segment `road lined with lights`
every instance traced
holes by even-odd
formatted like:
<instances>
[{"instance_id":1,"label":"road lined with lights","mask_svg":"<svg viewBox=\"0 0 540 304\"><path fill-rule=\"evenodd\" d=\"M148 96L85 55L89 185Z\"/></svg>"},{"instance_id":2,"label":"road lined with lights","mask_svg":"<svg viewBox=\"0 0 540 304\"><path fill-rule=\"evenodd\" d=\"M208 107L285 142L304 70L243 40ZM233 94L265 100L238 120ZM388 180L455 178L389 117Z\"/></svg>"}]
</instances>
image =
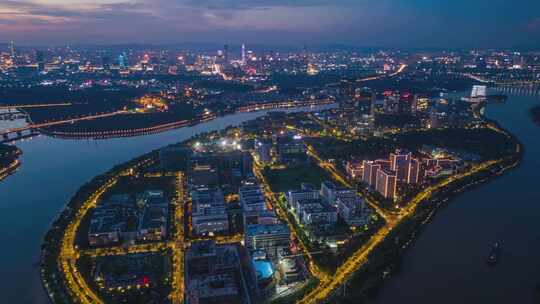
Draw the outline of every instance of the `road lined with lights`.
<instances>
[{"instance_id":1,"label":"road lined with lights","mask_svg":"<svg viewBox=\"0 0 540 304\"><path fill-rule=\"evenodd\" d=\"M323 169L327 171L334 179L346 187L353 188L353 187L338 171L333 164L326 162L322 159L311 145L306 144L308 153L312 158L316 160L318 165ZM379 216L383 218L387 221L395 221L395 215L381 208L374 202L370 199L364 196L362 196L367 204L375 210Z\"/></svg>"},{"instance_id":2,"label":"road lined with lights","mask_svg":"<svg viewBox=\"0 0 540 304\"><path fill-rule=\"evenodd\" d=\"M0 133L0 136L3 136L12 133L22 132L28 130L39 129L48 127L52 126L68 124L73 123L80 121L91 120L119 115L122 114L126 114L130 112L123 110L113 112L86 116L82 117L63 120L34 124L30 124L23 127L2 130Z\"/></svg>"},{"instance_id":3,"label":"road lined with lights","mask_svg":"<svg viewBox=\"0 0 540 304\"><path fill-rule=\"evenodd\" d=\"M8 176L20 165L20 161L19 160L15 160L6 167L0 168L0 181L1 181Z\"/></svg>"},{"instance_id":4,"label":"road lined with lights","mask_svg":"<svg viewBox=\"0 0 540 304\"><path fill-rule=\"evenodd\" d=\"M173 224L175 228L171 244L172 256L172 290L170 296L172 304L179 304L183 302L184 292L184 258L185 244L184 221L185 193L184 188L185 178L183 172L178 172L176 176L175 211L174 220Z\"/></svg>"},{"instance_id":5,"label":"road lined with lights","mask_svg":"<svg viewBox=\"0 0 540 304\"><path fill-rule=\"evenodd\" d=\"M402 73L406 69L408 65L404 64L401 64L398 69L394 72L388 75L386 75L372 76L355 80L358 82L363 82L377 80L381 79L385 77L393 77Z\"/></svg>"},{"instance_id":6,"label":"road lined with lights","mask_svg":"<svg viewBox=\"0 0 540 304\"><path fill-rule=\"evenodd\" d=\"M85 200L81 207L77 210L75 216L68 225L62 237L58 264L65 279L67 289L73 298L78 300L82 303L103 303L102 299L91 289L77 268L77 260L83 255L91 257L112 256L142 253L164 252L169 249L172 253L172 261L171 284L172 290L170 295L171 303L182 304L184 299L184 256L185 248L189 246L190 242L206 239L213 239L219 244L229 244L242 242L243 234L237 234L230 236L220 236L193 239L189 242L185 242L184 223L184 209L186 201L185 184L185 177L183 172L175 172L176 182L176 191L173 203L175 207L173 223L175 227L174 232L170 241L165 241L125 246L121 245L97 248L79 249L75 243L76 235L82 221L88 212L96 206L101 196L116 184L120 176L126 176L135 174L135 170L141 167L146 167L155 161L147 159L117 173L105 182ZM173 173L164 173L163 175L170 175Z\"/></svg>"},{"instance_id":7,"label":"road lined with lights","mask_svg":"<svg viewBox=\"0 0 540 304\"><path fill-rule=\"evenodd\" d=\"M315 262L311 252L309 251L307 246L304 242L302 238L299 237L299 233L295 224L291 222L287 214L288 211L283 208L280 203L278 198L271 188L264 175L261 170L262 166L259 161L257 156L253 154L254 163L253 170L257 178L261 184L263 188L265 196L268 202L270 202L272 208L276 210L276 212L280 219L284 220L287 224L291 232L294 237L298 241L300 245L300 249L304 254L307 258L309 262L309 269L313 276L314 276L320 280L328 277L328 274L319 268L319 267Z\"/></svg>"},{"instance_id":8,"label":"road lined with lights","mask_svg":"<svg viewBox=\"0 0 540 304\"><path fill-rule=\"evenodd\" d=\"M435 185L425 188L412 199L405 207L401 209L397 216L393 215L389 218L384 226L376 233L360 248L344 262L330 278L322 279L317 287L306 295L297 303L321 303L334 293L336 289L340 286L355 272L363 265L367 262L370 253L405 219L413 215L419 205L423 202L428 200L444 188L450 184L475 174L495 167L503 163L506 159L498 159L484 162L480 164L472 166L468 171L452 176L442 181ZM517 161L500 169L496 175L499 175L511 168L517 166ZM333 175L337 173L334 167L330 166L321 166L326 169ZM516 153L521 152L521 148L519 144L516 145ZM497 131L509 135L502 130ZM323 161L319 158L315 157L316 160ZM492 128L498 128L495 126L491 125ZM388 214L388 211L382 214Z\"/></svg>"},{"instance_id":9,"label":"road lined with lights","mask_svg":"<svg viewBox=\"0 0 540 304\"><path fill-rule=\"evenodd\" d=\"M0 106L0 110L4 109L8 109L27 108L40 108L49 107L66 106L70 106L74 104L67 102L66 103L62 103L42 104L31 104L11 105L4 105Z\"/></svg>"},{"instance_id":10,"label":"road lined with lights","mask_svg":"<svg viewBox=\"0 0 540 304\"><path fill-rule=\"evenodd\" d=\"M61 240L60 250L58 260L58 264L67 284L68 292L72 295L74 299L78 299L82 303L88 303L101 304L103 302L90 287L77 269L77 261L81 254L78 247L75 243L77 232L83 219L89 211L96 206L99 199L102 195L117 183L119 177L132 174L135 169L141 166L147 165L153 161L148 159L140 162L127 169L118 172L106 181L84 201L79 209L75 211L75 215L66 228ZM112 252L116 252L117 249L112 249Z\"/></svg>"}]
</instances>

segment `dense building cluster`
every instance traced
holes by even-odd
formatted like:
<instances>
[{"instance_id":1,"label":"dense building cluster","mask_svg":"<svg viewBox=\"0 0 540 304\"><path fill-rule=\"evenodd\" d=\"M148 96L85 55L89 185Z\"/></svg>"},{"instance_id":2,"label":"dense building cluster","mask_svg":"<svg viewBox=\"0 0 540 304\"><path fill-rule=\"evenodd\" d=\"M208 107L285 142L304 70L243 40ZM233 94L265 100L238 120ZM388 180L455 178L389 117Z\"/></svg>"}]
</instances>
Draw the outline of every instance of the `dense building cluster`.
<instances>
[{"instance_id":1,"label":"dense building cluster","mask_svg":"<svg viewBox=\"0 0 540 304\"><path fill-rule=\"evenodd\" d=\"M146 241L156 241L165 239L167 234L168 212L169 201L164 198L162 191L152 189L134 197L128 194L114 195L100 203L94 210L90 219L90 226L88 230L88 241L91 246L98 246L115 244L121 241L127 241L134 240L143 242Z\"/></svg>"}]
</instances>

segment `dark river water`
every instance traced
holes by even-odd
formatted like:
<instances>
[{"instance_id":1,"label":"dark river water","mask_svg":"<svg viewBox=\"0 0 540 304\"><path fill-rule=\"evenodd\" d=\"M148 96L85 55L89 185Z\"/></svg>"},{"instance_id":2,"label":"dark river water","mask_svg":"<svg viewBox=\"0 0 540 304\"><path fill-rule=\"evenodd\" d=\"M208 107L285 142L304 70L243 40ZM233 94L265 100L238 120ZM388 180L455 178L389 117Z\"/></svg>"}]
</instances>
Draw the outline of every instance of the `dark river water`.
<instances>
[{"instance_id":1,"label":"dark river water","mask_svg":"<svg viewBox=\"0 0 540 304\"><path fill-rule=\"evenodd\" d=\"M540 102L532 97L511 96L505 104L488 105L487 115L498 121L520 139L525 147L526 153L521 166L508 174L485 185L460 195L440 211L405 255L401 272L393 276L384 284L376 303L540 303L539 298L534 298L536 287L540 282L540 127L534 125L528 115L529 108ZM181 141L200 132L218 129L257 117L263 113L249 113L230 116L192 127L152 135L130 138L80 141L56 139L43 136L16 144L23 150L22 165L17 173L0 182L0 224L3 230L0 234L0 274L0 303L48 303L38 276L39 247L44 234L69 199L84 182L120 163L165 145ZM493 240L503 243L503 252L499 263L494 267L488 267L485 262Z\"/></svg>"},{"instance_id":2,"label":"dark river water","mask_svg":"<svg viewBox=\"0 0 540 304\"><path fill-rule=\"evenodd\" d=\"M166 145L182 141L192 136L206 131L217 130L262 116L265 112L233 114L198 125L146 136L101 140L66 140L42 136L15 143L24 152L20 159L23 163L17 172L0 182L0 227L3 227L0 236L0 303L49 303L40 281L38 264L40 247L44 235L70 198L78 188L95 176L110 169L115 165L129 160L135 157ZM20 122L2 121L0 128L19 126ZM334 106L330 105L313 108L305 108L301 110L325 109Z\"/></svg>"},{"instance_id":3,"label":"dark river water","mask_svg":"<svg viewBox=\"0 0 540 304\"><path fill-rule=\"evenodd\" d=\"M489 183L460 195L450 202L448 206L440 210L405 255L400 272L391 277L383 286L376 301L377 304L398 303L506 303L526 304L531 303L540 303L540 127L534 124L529 116L529 110L532 106L540 104L540 100L534 97L510 96L506 104L489 104L486 110L487 116L498 121L502 126L517 136L525 148L525 155L520 167ZM498 265L491 267L485 264L493 241L499 241L504 246Z\"/></svg>"}]
</instances>

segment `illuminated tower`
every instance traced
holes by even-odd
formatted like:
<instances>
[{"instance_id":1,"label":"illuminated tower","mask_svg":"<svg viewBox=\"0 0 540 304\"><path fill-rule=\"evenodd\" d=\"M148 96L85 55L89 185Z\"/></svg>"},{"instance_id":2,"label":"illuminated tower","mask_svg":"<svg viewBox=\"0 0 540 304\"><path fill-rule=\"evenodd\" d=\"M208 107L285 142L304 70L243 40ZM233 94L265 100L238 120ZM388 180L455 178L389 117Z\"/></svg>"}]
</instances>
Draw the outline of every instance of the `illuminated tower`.
<instances>
[{"instance_id":1,"label":"illuminated tower","mask_svg":"<svg viewBox=\"0 0 540 304\"><path fill-rule=\"evenodd\" d=\"M396 195L396 191L397 177L395 172L386 169L382 169L377 171L376 187L375 187L378 192L383 196L388 199L394 199Z\"/></svg>"},{"instance_id":2,"label":"illuminated tower","mask_svg":"<svg viewBox=\"0 0 540 304\"><path fill-rule=\"evenodd\" d=\"M10 41L10 55L13 61L14 58L15 60L16 54L15 45L14 41Z\"/></svg>"},{"instance_id":3,"label":"illuminated tower","mask_svg":"<svg viewBox=\"0 0 540 304\"><path fill-rule=\"evenodd\" d=\"M390 170L397 172L397 181L408 181L408 174L412 156L411 152L403 150L397 149L395 152L390 154Z\"/></svg>"},{"instance_id":4,"label":"illuminated tower","mask_svg":"<svg viewBox=\"0 0 540 304\"><path fill-rule=\"evenodd\" d=\"M381 169L381 165L377 163L374 161L364 161L363 163L364 169L363 174L363 178L362 178L364 182L373 187L375 187L376 184L377 172Z\"/></svg>"},{"instance_id":5,"label":"illuminated tower","mask_svg":"<svg viewBox=\"0 0 540 304\"><path fill-rule=\"evenodd\" d=\"M408 173L407 183L411 184L415 184L419 183L420 179L420 162L418 159L412 158L410 162Z\"/></svg>"},{"instance_id":6,"label":"illuminated tower","mask_svg":"<svg viewBox=\"0 0 540 304\"><path fill-rule=\"evenodd\" d=\"M242 65L245 65L246 63L246 55L245 44L242 44L242 50L241 57Z\"/></svg>"},{"instance_id":7,"label":"illuminated tower","mask_svg":"<svg viewBox=\"0 0 540 304\"><path fill-rule=\"evenodd\" d=\"M226 43L224 46L224 60L227 65L229 62L229 47Z\"/></svg>"},{"instance_id":8,"label":"illuminated tower","mask_svg":"<svg viewBox=\"0 0 540 304\"><path fill-rule=\"evenodd\" d=\"M128 64L127 59L127 54L124 52L118 56L118 65L122 68L126 68Z\"/></svg>"},{"instance_id":9,"label":"illuminated tower","mask_svg":"<svg viewBox=\"0 0 540 304\"><path fill-rule=\"evenodd\" d=\"M375 115L376 103L377 99L377 95L375 91L374 90L371 94L370 105L370 115L373 116Z\"/></svg>"},{"instance_id":10,"label":"illuminated tower","mask_svg":"<svg viewBox=\"0 0 540 304\"><path fill-rule=\"evenodd\" d=\"M36 53L36 60L38 67L38 71L44 71L45 69L45 63L44 52L41 50L37 50Z\"/></svg>"}]
</instances>

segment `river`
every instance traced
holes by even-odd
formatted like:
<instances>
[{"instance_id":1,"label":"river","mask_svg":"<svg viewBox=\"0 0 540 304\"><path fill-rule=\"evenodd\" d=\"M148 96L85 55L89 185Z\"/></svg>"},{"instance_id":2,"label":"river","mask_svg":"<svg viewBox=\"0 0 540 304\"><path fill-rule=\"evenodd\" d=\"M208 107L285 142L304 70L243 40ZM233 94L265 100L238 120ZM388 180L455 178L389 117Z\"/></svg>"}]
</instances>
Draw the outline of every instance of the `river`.
<instances>
[{"instance_id":1,"label":"river","mask_svg":"<svg viewBox=\"0 0 540 304\"><path fill-rule=\"evenodd\" d=\"M266 112L253 112L236 114L218 118L212 121L193 126L145 136L99 140L69 140L41 136L17 142L17 146L24 152L21 158L22 164L17 172L0 182L0 227L4 228L0 236L0 271L2 275L0 286L0 303L50 303L41 285L38 269L40 246L44 235L56 217L79 187L97 175L105 172L116 165L166 145L176 143L203 132L217 130L262 116ZM9 128L21 123L16 121L3 121L0 128ZM319 107L289 110L287 111L309 110L329 108L333 105Z\"/></svg>"},{"instance_id":2,"label":"river","mask_svg":"<svg viewBox=\"0 0 540 304\"><path fill-rule=\"evenodd\" d=\"M517 303L521 304L540 303L540 265L540 155L540 128L532 122L529 116L529 108L540 103L535 97L511 96L505 104L489 104L485 115L497 121L505 128L517 136L525 148L525 155L520 167L489 183L460 195L438 212L405 255L400 271L385 282L376 299L376 304L403 303L439 303L483 303L498 304ZM495 241L502 242L503 248L499 263L494 268L485 264L491 245Z\"/></svg>"}]
</instances>

